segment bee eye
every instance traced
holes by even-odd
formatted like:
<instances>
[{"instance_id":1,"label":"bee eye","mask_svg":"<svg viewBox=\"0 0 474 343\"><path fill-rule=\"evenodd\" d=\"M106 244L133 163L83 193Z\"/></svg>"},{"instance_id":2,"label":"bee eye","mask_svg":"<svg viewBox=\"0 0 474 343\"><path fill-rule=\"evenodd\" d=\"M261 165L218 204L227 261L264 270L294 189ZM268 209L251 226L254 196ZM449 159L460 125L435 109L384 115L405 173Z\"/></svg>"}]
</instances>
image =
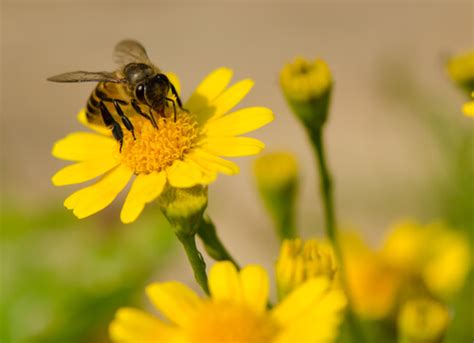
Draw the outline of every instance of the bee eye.
<instances>
[{"instance_id":1,"label":"bee eye","mask_svg":"<svg viewBox=\"0 0 474 343\"><path fill-rule=\"evenodd\" d=\"M136 87L135 91L135 95L138 100L142 102L145 102L145 88L143 84L140 84Z\"/></svg>"}]
</instances>

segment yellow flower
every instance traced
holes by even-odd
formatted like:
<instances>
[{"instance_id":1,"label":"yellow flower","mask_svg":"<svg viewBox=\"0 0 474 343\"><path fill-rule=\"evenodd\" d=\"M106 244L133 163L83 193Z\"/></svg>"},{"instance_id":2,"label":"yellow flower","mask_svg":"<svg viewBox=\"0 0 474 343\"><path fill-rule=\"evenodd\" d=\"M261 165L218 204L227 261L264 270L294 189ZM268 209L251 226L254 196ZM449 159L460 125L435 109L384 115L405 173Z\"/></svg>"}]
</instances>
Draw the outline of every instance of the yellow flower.
<instances>
[{"instance_id":1,"label":"yellow flower","mask_svg":"<svg viewBox=\"0 0 474 343\"><path fill-rule=\"evenodd\" d=\"M397 319L399 333L402 338L401 342L412 343L437 343L441 342L446 331L449 321L449 315L447 307L437 301L427 298L416 298L408 301L403 305Z\"/></svg>"},{"instance_id":2,"label":"yellow flower","mask_svg":"<svg viewBox=\"0 0 474 343\"><path fill-rule=\"evenodd\" d=\"M322 276L326 277L330 280L333 280L337 270L337 265L333 249L329 242L323 241L320 242L315 239L308 240L304 242L300 239L295 239L291 240L284 240L281 246L279 256L276 265L276 274L278 293L281 299L305 282L313 278Z\"/></svg>"},{"instance_id":3,"label":"yellow flower","mask_svg":"<svg viewBox=\"0 0 474 343\"><path fill-rule=\"evenodd\" d=\"M431 292L442 298L447 298L451 296L463 286L465 278L470 268L470 252L468 240L462 233L449 229L438 223L424 226L412 221L405 221L394 226L386 240L382 250L383 258L392 266L410 277L420 277Z\"/></svg>"},{"instance_id":4,"label":"yellow flower","mask_svg":"<svg viewBox=\"0 0 474 343\"><path fill-rule=\"evenodd\" d=\"M218 262L211 269L209 275L210 298L201 298L188 288L178 282L154 283L147 288L147 293L153 304L167 320L163 321L142 311L129 308L120 309L110 327L110 335L113 341L125 343L129 342L190 343L296 343L331 342L336 338L346 300L341 290L331 290L329 281L324 278L313 279L302 285L272 309L267 308L269 285L268 276L261 267L254 265L248 266L238 272L230 262Z\"/></svg>"},{"instance_id":5,"label":"yellow flower","mask_svg":"<svg viewBox=\"0 0 474 343\"><path fill-rule=\"evenodd\" d=\"M362 317L373 320L380 319L387 317L394 309L402 281L401 275L383 260L380 255L370 249L366 245L356 233L351 234L347 233L341 237L342 239L342 245L348 288L355 312Z\"/></svg>"},{"instance_id":6,"label":"yellow flower","mask_svg":"<svg viewBox=\"0 0 474 343\"><path fill-rule=\"evenodd\" d=\"M150 122L141 116L134 113L128 113L135 129L136 141L128 130L124 129L123 147L120 152L119 145L111 136L110 131L96 125L86 125L97 132L80 132L72 133L56 143L52 152L54 156L60 159L77 162L60 170L52 178L53 183L58 186L82 183L100 177L98 181L74 193L66 199L64 204L80 219L96 213L109 205L126 186L134 175L136 176L125 200L120 217L124 223L133 222L139 215L146 204L158 198L167 185L177 188L188 188L197 185L205 185L214 181L218 173L233 175L240 171L235 163L219 157L232 157L258 154L265 145L258 140L241 135L260 128L273 120L273 113L266 107L253 107L241 109L229 114L226 114L243 99L253 86L253 82L249 79L243 80L228 88L233 72L227 68L220 68L208 75L196 89L184 106L187 111L179 112L176 121L170 116L157 117L158 129L154 128ZM179 81L173 74L168 75L180 93ZM87 123L84 110L79 113L80 122Z\"/></svg>"},{"instance_id":7,"label":"yellow flower","mask_svg":"<svg viewBox=\"0 0 474 343\"><path fill-rule=\"evenodd\" d=\"M474 117L474 100L471 100L463 105L462 110L465 115L470 117ZM471 98L474 99L474 92L471 93Z\"/></svg>"}]
</instances>

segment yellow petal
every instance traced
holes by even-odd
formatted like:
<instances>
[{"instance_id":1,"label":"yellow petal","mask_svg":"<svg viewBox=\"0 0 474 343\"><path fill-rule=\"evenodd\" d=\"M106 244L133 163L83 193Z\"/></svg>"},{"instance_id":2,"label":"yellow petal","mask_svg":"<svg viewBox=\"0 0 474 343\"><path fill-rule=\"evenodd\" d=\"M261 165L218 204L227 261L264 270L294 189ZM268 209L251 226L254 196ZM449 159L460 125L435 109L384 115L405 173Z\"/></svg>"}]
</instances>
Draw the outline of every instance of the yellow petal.
<instances>
[{"instance_id":1,"label":"yellow petal","mask_svg":"<svg viewBox=\"0 0 474 343\"><path fill-rule=\"evenodd\" d=\"M212 136L205 139L202 144L202 148L209 152L219 156L235 157L238 156L245 156L258 154L265 146L264 143L256 139L247 137L214 137Z\"/></svg>"},{"instance_id":2,"label":"yellow petal","mask_svg":"<svg viewBox=\"0 0 474 343\"><path fill-rule=\"evenodd\" d=\"M211 269L208 276L209 288L213 300L220 301L229 301L239 303L242 301L242 289L238 272L235 266L230 261L226 261L222 262L217 262Z\"/></svg>"},{"instance_id":3,"label":"yellow petal","mask_svg":"<svg viewBox=\"0 0 474 343\"><path fill-rule=\"evenodd\" d=\"M88 122L85 109L83 109L78 113L77 118L77 120L83 125L88 128L100 134L111 137L112 135L111 130L103 125L100 125Z\"/></svg>"},{"instance_id":4,"label":"yellow petal","mask_svg":"<svg viewBox=\"0 0 474 343\"><path fill-rule=\"evenodd\" d=\"M59 159L74 161L85 161L85 160L102 158L105 156L111 156L115 154L117 150L117 143L114 139L98 135L93 133L79 132L75 132L56 142L53 148L52 153L53 156Z\"/></svg>"},{"instance_id":5,"label":"yellow petal","mask_svg":"<svg viewBox=\"0 0 474 343\"><path fill-rule=\"evenodd\" d=\"M474 117L474 101L469 101L463 105L462 110L465 115L469 117Z\"/></svg>"},{"instance_id":6,"label":"yellow petal","mask_svg":"<svg viewBox=\"0 0 474 343\"><path fill-rule=\"evenodd\" d=\"M217 171L211 167L205 165L201 165L197 163L193 160L187 157L185 160L187 164L188 163L192 165L200 170L202 175L201 183L205 185L208 185L215 181L217 177Z\"/></svg>"},{"instance_id":7,"label":"yellow petal","mask_svg":"<svg viewBox=\"0 0 474 343\"><path fill-rule=\"evenodd\" d=\"M179 188L186 188L194 186L198 184L202 183L202 174L200 170L197 166L178 160L173 163L173 165L166 169L168 180L171 186Z\"/></svg>"},{"instance_id":8,"label":"yellow petal","mask_svg":"<svg viewBox=\"0 0 474 343\"><path fill-rule=\"evenodd\" d=\"M123 308L117 311L116 316L109 328L110 337L113 341L124 342L158 342L167 341L173 336L173 329L166 325L156 318L142 311L130 308Z\"/></svg>"},{"instance_id":9,"label":"yellow petal","mask_svg":"<svg viewBox=\"0 0 474 343\"><path fill-rule=\"evenodd\" d=\"M308 312L312 307L317 305L318 301L322 298L329 288L330 282L325 278L316 278L308 281L297 288L272 310L272 316L281 323L287 323L300 317Z\"/></svg>"},{"instance_id":10,"label":"yellow petal","mask_svg":"<svg viewBox=\"0 0 474 343\"><path fill-rule=\"evenodd\" d=\"M154 283L147 287L146 291L154 306L165 316L174 323L182 327L193 321L196 311L198 311L202 301L195 292L183 284L176 282L167 282L165 283Z\"/></svg>"},{"instance_id":11,"label":"yellow petal","mask_svg":"<svg viewBox=\"0 0 474 343\"><path fill-rule=\"evenodd\" d=\"M166 173L164 172L156 173L158 172L154 172L146 175L142 174L138 175L134 181L130 190L127 196L120 215L122 223L130 223L136 220L144 208L146 204L153 201L161 194L166 183Z\"/></svg>"},{"instance_id":12,"label":"yellow petal","mask_svg":"<svg viewBox=\"0 0 474 343\"><path fill-rule=\"evenodd\" d=\"M342 291L333 289L326 292L321 299L301 315L285 323L285 329L274 343L298 342L332 342L337 338L339 326L343 318L343 311L346 305L346 299ZM315 323L318 323L317 330L314 330Z\"/></svg>"},{"instance_id":13,"label":"yellow petal","mask_svg":"<svg viewBox=\"0 0 474 343\"><path fill-rule=\"evenodd\" d=\"M244 134L248 132L253 131L269 123L274 119L274 115L270 109L263 107L250 107L235 112L215 120L210 120L203 129L207 136L234 136Z\"/></svg>"},{"instance_id":14,"label":"yellow petal","mask_svg":"<svg viewBox=\"0 0 474 343\"><path fill-rule=\"evenodd\" d=\"M179 96L181 96L181 86L180 81L178 77L175 73L171 72L165 72L166 75L170 81L174 86Z\"/></svg>"},{"instance_id":15,"label":"yellow petal","mask_svg":"<svg viewBox=\"0 0 474 343\"><path fill-rule=\"evenodd\" d=\"M195 112L197 114L198 122L204 124L209 118L216 119L220 117L229 111L237 105L250 91L254 84L253 80L247 79L240 81L228 89L226 90L207 107Z\"/></svg>"},{"instance_id":16,"label":"yellow petal","mask_svg":"<svg viewBox=\"0 0 474 343\"><path fill-rule=\"evenodd\" d=\"M109 205L123 189L127 184L133 173L127 166L121 165L106 174L94 184L78 191L69 196L65 201L64 204L67 208L73 210L73 213L79 218L85 218L98 212Z\"/></svg>"},{"instance_id":17,"label":"yellow petal","mask_svg":"<svg viewBox=\"0 0 474 343\"><path fill-rule=\"evenodd\" d=\"M262 267L255 265L249 265L244 268L240 273L241 284L243 296L243 298L246 304L253 309L258 313L265 312L268 299L269 289L269 283L268 276L266 272Z\"/></svg>"},{"instance_id":18,"label":"yellow petal","mask_svg":"<svg viewBox=\"0 0 474 343\"><path fill-rule=\"evenodd\" d=\"M52 177L52 181L55 186L67 185L80 183L91 180L107 172L119 164L119 162L112 156L108 156L100 159L89 160L68 166L60 170Z\"/></svg>"},{"instance_id":19,"label":"yellow petal","mask_svg":"<svg viewBox=\"0 0 474 343\"><path fill-rule=\"evenodd\" d=\"M229 175L234 175L240 172L239 167L235 163L221 158L202 149L196 149L191 152L187 157L192 160L204 168L211 168L218 172L220 172Z\"/></svg>"},{"instance_id":20,"label":"yellow petal","mask_svg":"<svg viewBox=\"0 0 474 343\"><path fill-rule=\"evenodd\" d=\"M190 112L195 113L201 109L208 107L213 100L222 93L229 83L231 79L233 74L232 70L228 68L223 67L214 71L207 76L200 84L190 98L186 103L184 107L190 111Z\"/></svg>"}]
</instances>

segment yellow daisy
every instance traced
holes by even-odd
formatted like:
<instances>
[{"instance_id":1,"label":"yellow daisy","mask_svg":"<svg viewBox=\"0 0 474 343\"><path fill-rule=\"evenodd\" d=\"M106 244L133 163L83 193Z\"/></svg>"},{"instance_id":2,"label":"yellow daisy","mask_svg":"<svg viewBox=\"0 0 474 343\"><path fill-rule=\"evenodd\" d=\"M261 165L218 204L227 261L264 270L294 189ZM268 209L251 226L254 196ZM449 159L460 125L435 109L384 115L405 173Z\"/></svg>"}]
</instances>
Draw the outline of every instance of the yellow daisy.
<instances>
[{"instance_id":1,"label":"yellow daisy","mask_svg":"<svg viewBox=\"0 0 474 343\"><path fill-rule=\"evenodd\" d=\"M187 111L180 111L175 122L173 116L156 118L158 122L158 129L154 128L150 121L134 113L128 113L135 129L135 140L130 132L124 129L124 137L122 151L118 142L112 138L110 131L103 127L87 123L84 110L79 113L79 120L96 132L75 132L55 143L52 153L56 158L77 162L58 171L52 178L53 184L58 186L82 183L100 177L96 182L75 192L65 200L64 205L80 219L96 213L108 206L127 185L134 175L134 179L123 206L120 217L123 223L131 223L139 216L145 205L159 197L166 185L178 188L186 188L201 184L205 185L214 181L218 173L232 175L239 172L239 168L234 162L221 158L251 155L259 153L265 145L260 140L240 136L264 126L273 120L272 110L264 107L251 107L238 110L228 114L246 95L253 86L253 81L246 79L238 82L228 88L233 72L227 68L220 68L208 75L196 89L184 106ZM179 82L175 75L167 75L180 93Z\"/></svg>"},{"instance_id":2,"label":"yellow daisy","mask_svg":"<svg viewBox=\"0 0 474 343\"><path fill-rule=\"evenodd\" d=\"M250 265L238 272L230 262L218 262L211 269L209 275L210 298L201 298L187 287L177 282L155 283L147 287L147 293L153 304L168 320L164 321L140 310L129 308L120 309L110 327L110 335L113 341L125 343L129 342L189 343L296 343L331 342L336 338L346 300L341 290L336 290L330 287L330 282L325 278L315 278L303 284L272 309L267 308L269 285L267 273L260 266Z\"/></svg>"}]
</instances>

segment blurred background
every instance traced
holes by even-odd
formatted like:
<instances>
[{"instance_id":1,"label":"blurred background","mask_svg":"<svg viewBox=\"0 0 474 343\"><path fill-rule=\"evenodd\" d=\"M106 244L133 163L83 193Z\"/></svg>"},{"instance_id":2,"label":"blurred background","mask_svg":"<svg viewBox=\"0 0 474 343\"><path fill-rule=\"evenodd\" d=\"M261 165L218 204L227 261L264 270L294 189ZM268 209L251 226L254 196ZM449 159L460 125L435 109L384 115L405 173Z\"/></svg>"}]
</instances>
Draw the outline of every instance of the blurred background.
<instances>
[{"instance_id":1,"label":"blurred background","mask_svg":"<svg viewBox=\"0 0 474 343\"><path fill-rule=\"evenodd\" d=\"M335 87L327 134L329 162L335 177L337 214L341 223L359 229L370 242L377 244L391 223L405 217L414 217L422 222L440 219L473 235L472 168L472 123L459 112L464 96L450 83L442 66L445 57L473 47L473 1L362 1L299 3L290 1L268 2L210 1L200 4L190 1L163 2L133 1L16 1L2 1L1 80L1 259L0 342L72 342L107 341L104 329L118 306L144 303L143 287L148 281L174 279L193 285L192 272L157 207L150 205L136 223L124 226L118 219L123 197L114 201L115 205L90 218L79 221L61 204L74 187L53 188L49 178L66 163L53 159L50 152L55 141L73 131L82 129L75 118L93 88L92 84L56 84L45 82L48 76L74 70L113 70L112 49L120 39L133 38L143 42L152 60L163 69L180 75L185 100L206 74L221 65L233 68L237 79L251 77L257 84L241 106L262 105L272 108L277 120L253 135L266 142L267 151L286 150L297 155L302 173L297 223L304 238L322 234L322 221L312 152L300 123L292 116L279 90L278 77L281 66L299 56L325 58L334 73ZM210 189L209 212L229 249L241 263L261 263L271 271L279 245L255 188L251 169L253 158L238 159L242 172L236 177L220 176Z\"/></svg>"}]
</instances>

